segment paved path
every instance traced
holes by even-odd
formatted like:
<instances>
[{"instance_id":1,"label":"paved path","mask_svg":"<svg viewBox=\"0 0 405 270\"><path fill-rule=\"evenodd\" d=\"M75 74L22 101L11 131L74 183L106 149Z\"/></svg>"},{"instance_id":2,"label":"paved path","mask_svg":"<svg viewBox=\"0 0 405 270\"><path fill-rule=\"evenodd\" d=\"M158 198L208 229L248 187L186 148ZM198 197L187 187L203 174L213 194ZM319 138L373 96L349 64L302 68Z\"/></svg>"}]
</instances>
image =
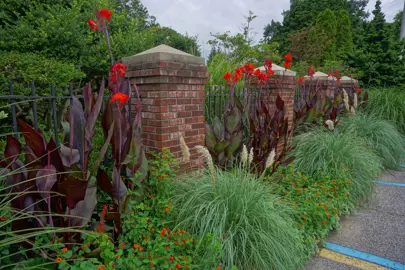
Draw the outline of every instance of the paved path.
<instances>
[{"instance_id":1,"label":"paved path","mask_svg":"<svg viewBox=\"0 0 405 270\"><path fill-rule=\"evenodd\" d=\"M395 172L391 171L385 173L375 185L375 192L370 202L365 205L351 215L341 219L341 230L330 233L325 248L321 251L320 255L312 259L305 267L306 270L326 270L379 269L386 269L405 270L405 170Z\"/></svg>"}]
</instances>

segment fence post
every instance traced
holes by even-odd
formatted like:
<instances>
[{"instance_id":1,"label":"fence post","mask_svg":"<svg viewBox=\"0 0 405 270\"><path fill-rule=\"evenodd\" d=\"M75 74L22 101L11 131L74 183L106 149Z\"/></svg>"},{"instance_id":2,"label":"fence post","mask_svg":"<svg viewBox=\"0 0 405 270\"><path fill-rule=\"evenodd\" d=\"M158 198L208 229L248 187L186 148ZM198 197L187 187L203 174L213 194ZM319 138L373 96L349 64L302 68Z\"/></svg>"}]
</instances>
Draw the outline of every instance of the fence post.
<instances>
[{"instance_id":1,"label":"fence post","mask_svg":"<svg viewBox=\"0 0 405 270\"><path fill-rule=\"evenodd\" d=\"M54 126L55 140L56 145L59 146L58 129L57 121L56 104L56 98L54 84L51 84L52 103L52 110Z\"/></svg>"},{"instance_id":2,"label":"fence post","mask_svg":"<svg viewBox=\"0 0 405 270\"><path fill-rule=\"evenodd\" d=\"M16 113L15 106L14 102L15 102L13 89L13 85L12 81L10 81L9 86L10 95L10 99L12 115L13 129L16 137L18 137L18 131L16 117Z\"/></svg>"},{"instance_id":3,"label":"fence post","mask_svg":"<svg viewBox=\"0 0 405 270\"><path fill-rule=\"evenodd\" d=\"M37 114L37 107L35 90L35 83L33 79L32 84L32 89L33 105L32 103L33 117L34 125L35 129L38 129Z\"/></svg>"}]
</instances>

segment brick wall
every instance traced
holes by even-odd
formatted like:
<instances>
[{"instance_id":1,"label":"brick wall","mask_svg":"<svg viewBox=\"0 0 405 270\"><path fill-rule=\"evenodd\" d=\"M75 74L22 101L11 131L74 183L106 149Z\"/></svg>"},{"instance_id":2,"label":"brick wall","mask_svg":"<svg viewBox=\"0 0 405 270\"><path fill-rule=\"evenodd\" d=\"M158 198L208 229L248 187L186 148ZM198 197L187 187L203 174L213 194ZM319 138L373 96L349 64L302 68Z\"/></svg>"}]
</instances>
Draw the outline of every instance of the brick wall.
<instances>
[{"instance_id":1,"label":"brick wall","mask_svg":"<svg viewBox=\"0 0 405 270\"><path fill-rule=\"evenodd\" d=\"M147 57L143 54L124 59L127 69L126 75L132 83L136 84L140 92L142 104L142 131L143 143L148 151L160 151L164 148L168 148L180 162L182 158L179 140L181 134L184 138L185 142L190 149L191 159L189 163L180 163L180 170L185 170L192 167L201 167L204 163L193 148L197 145L205 145L205 120L204 116L205 86L208 76L207 69L202 58L186 54L165 45L163 53L154 51L150 52Z\"/></svg>"}]
</instances>

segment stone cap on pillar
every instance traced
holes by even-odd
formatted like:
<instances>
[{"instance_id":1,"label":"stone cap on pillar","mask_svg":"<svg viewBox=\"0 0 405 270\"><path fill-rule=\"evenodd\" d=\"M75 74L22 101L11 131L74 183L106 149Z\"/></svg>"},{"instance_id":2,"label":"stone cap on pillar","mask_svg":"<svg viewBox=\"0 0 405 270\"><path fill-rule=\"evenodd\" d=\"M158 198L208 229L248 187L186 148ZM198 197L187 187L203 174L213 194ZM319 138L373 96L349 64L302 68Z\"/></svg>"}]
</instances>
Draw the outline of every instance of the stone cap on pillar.
<instances>
[{"instance_id":1,"label":"stone cap on pillar","mask_svg":"<svg viewBox=\"0 0 405 270\"><path fill-rule=\"evenodd\" d=\"M279 75L294 76L294 77L296 76L296 72L285 68L275 64L272 64L272 70L273 70L275 75ZM262 66L258 68L260 69L260 71L264 72L266 67Z\"/></svg>"},{"instance_id":2,"label":"stone cap on pillar","mask_svg":"<svg viewBox=\"0 0 405 270\"><path fill-rule=\"evenodd\" d=\"M200 65L204 65L205 61L203 57L200 57L189 54L166 45L163 44L135 55L123 58L123 63L129 68L134 65L152 62L166 61L167 62L177 62L189 64Z\"/></svg>"},{"instance_id":3,"label":"stone cap on pillar","mask_svg":"<svg viewBox=\"0 0 405 270\"><path fill-rule=\"evenodd\" d=\"M352 78L347 76L343 76L343 78L342 76L340 80L341 84L342 82L347 83L358 83L358 80Z\"/></svg>"},{"instance_id":4,"label":"stone cap on pillar","mask_svg":"<svg viewBox=\"0 0 405 270\"><path fill-rule=\"evenodd\" d=\"M312 77L312 79L319 80L325 80L325 81L327 80L332 81L336 80L336 78L332 76L327 76L329 75L322 72L317 71L317 73L316 71ZM311 76L306 75L305 77L304 75L304 79L307 80L311 80Z\"/></svg>"}]
</instances>

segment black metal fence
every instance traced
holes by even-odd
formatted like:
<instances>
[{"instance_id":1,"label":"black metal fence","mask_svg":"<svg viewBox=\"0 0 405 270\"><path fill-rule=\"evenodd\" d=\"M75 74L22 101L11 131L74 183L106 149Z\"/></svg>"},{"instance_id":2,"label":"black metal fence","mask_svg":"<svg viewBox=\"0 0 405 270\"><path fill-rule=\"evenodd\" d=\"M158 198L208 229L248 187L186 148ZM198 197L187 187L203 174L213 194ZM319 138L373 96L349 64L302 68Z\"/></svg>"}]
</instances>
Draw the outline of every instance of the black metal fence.
<instances>
[{"instance_id":1,"label":"black metal fence","mask_svg":"<svg viewBox=\"0 0 405 270\"><path fill-rule=\"evenodd\" d=\"M206 88L205 103L205 119L210 125L214 121L215 117L219 117L221 121L227 104L229 100L230 93L228 92L230 91L229 87L219 86L210 86ZM257 108L259 99L261 95L260 89L246 91L242 88L235 88L235 96L240 100L243 105L248 105L249 110L254 110Z\"/></svg>"},{"instance_id":2,"label":"black metal fence","mask_svg":"<svg viewBox=\"0 0 405 270\"><path fill-rule=\"evenodd\" d=\"M11 117L13 134L18 138L20 134L17 123L17 118L16 107L18 103L25 102L31 103L32 117L32 124L35 129L38 129L39 125L37 109L37 103L40 101L47 101L49 105L50 113L52 116L52 126L47 128L53 131L53 133L56 145L60 146L59 135L61 124L58 120L57 101L63 101L70 100L71 105L73 97L78 98L81 102L83 99L83 95L74 95L73 90L73 86L71 82L69 85L69 93L67 96L63 95L56 95L56 90L54 84L50 85L51 95L49 96L41 96L36 94L36 89L34 80L31 84L31 96L14 95L13 82L11 81L8 86L10 95L6 96L0 96L0 101L4 100L9 102ZM104 107L104 103L109 97L104 96L103 104L101 108L101 114L103 114ZM104 161L104 165L108 166L108 159L106 154ZM129 118L130 124L132 118L131 111L129 109ZM131 108L131 99L129 99L128 104L129 108Z\"/></svg>"}]
</instances>

